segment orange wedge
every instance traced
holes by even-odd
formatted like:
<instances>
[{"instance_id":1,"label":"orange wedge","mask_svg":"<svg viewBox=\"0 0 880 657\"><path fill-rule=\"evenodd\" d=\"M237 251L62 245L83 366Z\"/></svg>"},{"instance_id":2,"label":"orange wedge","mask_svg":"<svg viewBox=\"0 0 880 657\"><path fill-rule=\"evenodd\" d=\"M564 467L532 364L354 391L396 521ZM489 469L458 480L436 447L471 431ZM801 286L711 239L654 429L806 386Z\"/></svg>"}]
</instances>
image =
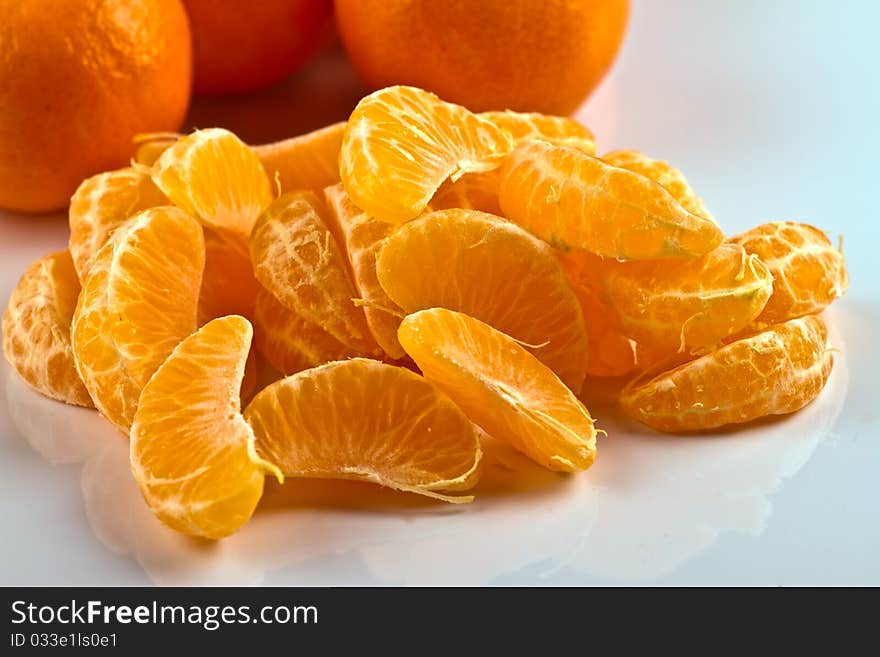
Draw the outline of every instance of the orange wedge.
<instances>
[{"instance_id":1,"label":"orange wedge","mask_svg":"<svg viewBox=\"0 0 880 657\"><path fill-rule=\"evenodd\" d=\"M256 297L260 286L255 276L247 243L226 233L219 233L205 227L205 266L199 298L198 315L200 325L212 319L235 314L242 315L249 319L253 319Z\"/></svg>"},{"instance_id":2,"label":"orange wedge","mask_svg":"<svg viewBox=\"0 0 880 657\"><path fill-rule=\"evenodd\" d=\"M255 432L257 454L278 466L285 476L300 477L356 479L453 502L471 501L471 496L450 497L438 491L463 491L475 484L478 478L481 448L473 426L452 401L423 378L406 369L367 359L357 358L310 369L272 384L257 395L245 410L245 418Z\"/></svg>"},{"instance_id":3,"label":"orange wedge","mask_svg":"<svg viewBox=\"0 0 880 657\"><path fill-rule=\"evenodd\" d=\"M461 106L445 102L433 94L414 87L394 86L377 91L361 100L349 118L340 152L340 174L347 193L354 203L374 218L392 223L401 223L416 217L425 209L439 187L447 179L455 180L466 173L492 170L498 167L513 145L509 133Z\"/></svg>"},{"instance_id":4,"label":"orange wedge","mask_svg":"<svg viewBox=\"0 0 880 657\"><path fill-rule=\"evenodd\" d=\"M247 320L237 315L213 320L177 345L144 388L131 430L130 459L132 472L149 506L159 519L174 529L193 536L216 539L233 534L250 518L262 494L265 470L278 471L255 454L253 433L240 412L240 391L250 346L252 330Z\"/></svg>"},{"instance_id":5,"label":"orange wedge","mask_svg":"<svg viewBox=\"0 0 880 657\"><path fill-rule=\"evenodd\" d=\"M80 286L70 253L66 250L43 257L31 264L21 277L10 297L2 318L2 340L3 352L8 362L23 380L43 395L70 404L91 407L93 403L76 370L71 344L70 327L80 290Z\"/></svg>"},{"instance_id":6,"label":"orange wedge","mask_svg":"<svg viewBox=\"0 0 880 657\"><path fill-rule=\"evenodd\" d=\"M98 410L124 432L128 433L141 391L155 371L180 341L195 330L197 302L204 264L205 247L201 225L182 210L167 205L142 211L115 232L112 239L99 251L83 287L72 322L72 346L77 369Z\"/></svg>"},{"instance_id":7,"label":"orange wedge","mask_svg":"<svg viewBox=\"0 0 880 657\"><path fill-rule=\"evenodd\" d=\"M434 308L413 313L404 319L399 330L399 341L427 378L447 393L473 421L497 439L506 441L538 463L552 470L570 472L587 469L594 462L596 451L596 431L593 420L584 406L556 375L512 338L474 318L448 309Z\"/></svg>"},{"instance_id":8,"label":"orange wedge","mask_svg":"<svg viewBox=\"0 0 880 657\"><path fill-rule=\"evenodd\" d=\"M276 180L276 175L282 193L308 189L316 191L339 182L339 156L346 123L339 122L305 134L281 141L253 147L271 180Z\"/></svg>"},{"instance_id":9,"label":"orange wedge","mask_svg":"<svg viewBox=\"0 0 880 657\"><path fill-rule=\"evenodd\" d=\"M540 360L554 371L572 390L579 391L586 373L589 350L583 319L578 301L552 248L512 223L491 215L470 210L452 209L427 214L400 227L384 241L377 263L378 279L388 296L408 313L434 307L448 308L470 315L519 340Z\"/></svg>"}]
</instances>

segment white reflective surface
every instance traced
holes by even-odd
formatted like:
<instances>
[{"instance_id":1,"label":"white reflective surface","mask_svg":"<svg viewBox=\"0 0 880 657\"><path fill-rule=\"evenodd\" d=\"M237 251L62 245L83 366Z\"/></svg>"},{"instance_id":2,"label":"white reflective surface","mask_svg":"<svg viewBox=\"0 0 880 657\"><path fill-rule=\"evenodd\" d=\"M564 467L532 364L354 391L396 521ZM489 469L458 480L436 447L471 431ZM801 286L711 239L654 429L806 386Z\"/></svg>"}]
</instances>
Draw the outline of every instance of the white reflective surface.
<instances>
[{"instance_id":1,"label":"white reflective surface","mask_svg":"<svg viewBox=\"0 0 880 657\"><path fill-rule=\"evenodd\" d=\"M215 545L193 541L164 528L147 510L128 470L127 442L95 414L40 398L0 364L0 584L488 584L577 584L594 583L729 584L880 583L880 519L876 473L880 463L880 405L878 217L871 199L878 175L878 89L874 67L879 59L873 32L880 16L874 3L756 2L722 3L636 0L629 39L615 71L580 117L596 132L601 150L633 146L681 166L729 233L769 219L799 218L844 235L852 280L851 292L827 314L835 347L840 350L828 386L815 404L790 417L715 436L671 437L654 434L600 407L591 409L606 430L596 465L589 472L568 478L539 470L513 452L495 444L475 504L453 507L364 485L335 482L293 482L282 487L270 483L258 513L240 533ZM24 267L37 256L66 244L64 219L28 219L0 214L0 299L5 300Z\"/></svg>"}]
</instances>

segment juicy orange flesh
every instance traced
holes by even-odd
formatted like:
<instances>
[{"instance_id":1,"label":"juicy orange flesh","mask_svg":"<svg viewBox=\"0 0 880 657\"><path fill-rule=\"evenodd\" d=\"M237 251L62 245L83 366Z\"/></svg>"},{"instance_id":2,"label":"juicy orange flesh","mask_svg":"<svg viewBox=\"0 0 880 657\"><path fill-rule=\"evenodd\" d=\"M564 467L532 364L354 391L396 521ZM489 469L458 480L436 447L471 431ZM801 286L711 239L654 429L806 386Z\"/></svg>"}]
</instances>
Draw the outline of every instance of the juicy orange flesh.
<instances>
[{"instance_id":1,"label":"juicy orange flesh","mask_svg":"<svg viewBox=\"0 0 880 657\"><path fill-rule=\"evenodd\" d=\"M2 319L3 352L7 360L20 377L41 394L60 401L81 406L92 407L92 402L76 370L71 344L70 327L80 289L79 282L70 253L66 250L40 258L28 267L11 294Z\"/></svg>"},{"instance_id":2,"label":"juicy orange flesh","mask_svg":"<svg viewBox=\"0 0 880 657\"><path fill-rule=\"evenodd\" d=\"M810 403L823 388L832 368L833 356L827 345L827 330L822 320L814 315L771 326L765 330L734 341L704 356L646 380L637 380L623 392L620 400L623 410L636 419L660 431L688 431L708 429L728 424L745 422L767 415L791 413Z\"/></svg>"},{"instance_id":3,"label":"juicy orange flesh","mask_svg":"<svg viewBox=\"0 0 880 657\"><path fill-rule=\"evenodd\" d=\"M210 229L205 227L205 265L199 297L198 313L200 325L214 318L237 314L252 320L257 293L260 287L253 270L248 244L236 235Z\"/></svg>"},{"instance_id":4,"label":"juicy orange flesh","mask_svg":"<svg viewBox=\"0 0 880 657\"><path fill-rule=\"evenodd\" d=\"M144 389L131 431L131 461L133 473L149 506L163 522L183 533L210 538L220 538L234 532L250 518L262 493L264 479L263 468L252 458L249 446L253 434L241 415L239 394L251 340L251 325L242 317L230 316L211 321L178 345Z\"/></svg>"},{"instance_id":5,"label":"juicy orange flesh","mask_svg":"<svg viewBox=\"0 0 880 657\"><path fill-rule=\"evenodd\" d=\"M449 308L477 318L525 343L536 357L553 370L575 391L579 391L586 372L589 347L579 304L552 249L513 224L491 215L467 210L451 209L425 215L406 224L386 239L377 262L379 282L390 298L408 313L434 307Z\"/></svg>"},{"instance_id":6,"label":"juicy orange flesh","mask_svg":"<svg viewBox=\"0 0 880 657\"><path fill-rule=\"evenodd\" d=\"M705 254L720 244L724 235L713 221L689 213L659 184L637 173L611 166L574 148L533 140L519 145L505 162L499 196L500 204L505 216L551 244L564 248L581 248L603 256L630 259L684 258Z\"/></svg>"},{"instance_id":7,"label":"juicy orange flesh","mask_svg":"<svg viewBox=\"0 0 880 657\"><path fill-rule=\"evenodd\" d=\"M204 262L204 241L200 225L180 209L159 206L140 213L114 234L114 238L100 250L83 287L72 324L72 342L78 370L98 409L116 425L127 433L143 386L176 345L196 328L196 309ZM176 245L173 251L166 248L169 243Z\"/></svg>"},{"instance_id":8,"label":"juicy orange flesh","mask_svg":"<svg viewBox=\"0 0 880 657\"><path fill-rule=\"evenodd\" d=\"M285 475L295 477L331 477L361 479L412 492L467 489L476 482L481 453L478 440L470 422L452 402L424 379L406 369L361 358L329 363L273 383L257 395L245 411L245 417L255 432L257 453L276 464Z\"/></svg>"},{"instance_id":9,"label":"juicy orange flesh","mask_svg":"<svg viewBox=\"0 0 880 657\"><path fill-rule=\"evenodd\" d=\"M767 267L757 257L748 255L741 246L724 244L704 256L688 260L611 263L605 269L604 288L609 304L613 307L625 333L638 342L657 351L692 353L702 348L711 346L744 329L761 313L772 291L773 279Z\"/></svg>"},{"instance_id":10,"label":"juicy orange flesh","mask_svg":"<svg viewBox=\"0 0 880 657\"><path fill-rule=\"evenodd\" d=\"M284 306L268 291L261 289L258 293L255 306L254 338L257 348L270 364L283 374L287 375L334 360L340 360L358 355L357 351L345 345L316 325L309 322Z\"/></svg>"},{"instance_id":11,"label":"juicy orange flesh","mask_svg":"<svg viewBox=\"0 0 880 657\"><path fill-rule=\"evenodd\" d=\"M346 122L340 122L309 133L281 141L253 147L271 181L278 180L281 194L301 190L312 190L317 191L339 182L339 155Z\"/></svg>"},{"instance_id":12,"label":"juicy orange flesh","mask_svg":"<svg viewBox=\"0 0 880 657\"><path fill-rule=\"evenodd\" d=\"M236 233L247 239L255 220L272 199L270 181L256 153L231 132L217 127L192 133L181 138L163 153L153 166L153 180L171 201L197 218L207 226Z\"/></svg>"},{"instance_id":13,"label":"juicy orange flesh","mask_svg":"<svg viewBox=\"0 0 880 657\"><path fill-rule=\"evenodd\" d=\"M592 418L581 403L556 375L510 337L467 315L446 309L434 308L407 315L399 330L400 342L428 379L447 393L473 421L494 437L508 442L541 465L550 469L570 472L588 468L595 458L596 434Z\"/></svg>"},{"instance_id":14,"label":"juicy orange flesh","mask_svg":"<svg viewBox=\"0 0 880 657\"><path fill-rule=\"evenodd\" d=\"M431 93L413 87L397 86L380 90L364 98L350 116L343 140L340 157L340 175L346 191L354 203L374 218L396 224L411 220L424 210L441 184L450 177L454 179L465 173L496 169L512 147L510 134L458 105L444 102Z\"/></svg>"},{"instance_id":15,"label":"juicy orange flesh","mask_svg":"<svg viewBox=\"0 0 880 657\"><path fill-rule=\"evenodd\" d=\"M773 293L757 320L761 324L770 324L809 314L819 313L835 299L847 291L849 280L842 252L835 249L824 233L816 228L807 224L792 222L771 222L754 228L729 239L732 243L740 245L749 253L759 257L767 266L773 277Z\"/></svg>"},{"instance_id":16,"label":"juicy orange flesh","mask_svg":"<svg viewBox=\"0 0 880 657\"><path fill-rule=\"evenodd\" d=\"M326 223L347 255L351 276L360 298L364 303L363 307L367 324L371 334L383 351L392 359L400 359L405 355L397 339L397 328L400 322L399 309L382 288L379 282L376 267L376 259L383 240L392 232L393 226L385 222L375 220L355 206L348 197L341 183L324 189L324 195L328 210Z\"/></svg>"},{"instance_id":17,"label":"juicy orange flesh","mask_svg":"<svg viewBox=\"0 0 880 657\"><path fill-rule=\"evenodd\" d=\"M79 186L71 199L69 211L69 222L70 230L69 247L80 281L84 280L98 251L109 239L114 231L134 214L148 208L167 204L168 200L154 184L148 172L137 168L128 167L95 175L87 179Z\"/></svg>"},{"instance_id":18,"label":"juicy orange flesh","mask_svg":"<svg viewBox=\"0 0 880 657\"><path fill-rule=\"evenodd\" d=\"M323 329L345 344L362 351L374 351L377 347L368 329L363 309L351 301L358 296L350 277L347 260L323 218L329 214L322 200L309 190L281 196L269 206L256 225L250 240L250 249L256 277L282 304Z\"/></svg>"}]
</instances>

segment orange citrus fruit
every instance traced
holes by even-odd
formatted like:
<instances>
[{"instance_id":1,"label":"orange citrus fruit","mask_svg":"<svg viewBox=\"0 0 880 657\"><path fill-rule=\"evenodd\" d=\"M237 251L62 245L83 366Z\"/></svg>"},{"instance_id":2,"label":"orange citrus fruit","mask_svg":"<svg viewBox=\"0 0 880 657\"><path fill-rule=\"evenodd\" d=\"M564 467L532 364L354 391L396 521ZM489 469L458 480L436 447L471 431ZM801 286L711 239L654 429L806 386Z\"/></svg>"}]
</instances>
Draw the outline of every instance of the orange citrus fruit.
<instances>
[{"instance_id":1,"label":"orange citrus fruit","mask_svg":"<svg viewBox=\"0 0 880 657\"><path fill-rule=\"evenodd\" d=\"M272 200L270 183L257 155L233 133L218 127L194 132L179 139L163 153L153 166L153 179L158 188L176 205L185 210L211 228L247 238L256 219Z\"/></svg>"},{"instance_id":2,"label":"orange citrus fruit","mask_svg":"<svg viewBox=\"0 0 880 657\"><path fill-rule=\"evenodd\" d=\"M572 283L572 287L579 300L590 348L587 375L594 377L617 377L627 375L636 368L636 356L635 343L619 330L614 311L592 287L580 284Z\"/></svg>"},{"instance_id":3,"label":"orange citrus fruit","mask_svg":"<svg viewBox=\"0 0 880 657\"><path fill-rule=\"evenodd\" d=\"M719 245L724 236L713 220L689 213L661 184L635 172L612 166L577 149L533 139L519 145L505 162L499 195L500 205L506 217L548 242L563 249L579 248L604 256L629 259L684 258L702 255Z\"/></svg>"},{"instance_id":4,"label":"orange citrus fruit","mask_svg":"<svg viewBox=\"0 0 880 657\"><path fill-rule=\"evenodd\" d=\"M770 222L753 228L729 239L732 243L740 245L749 253L759 257L767 266L773 277L773 293L756 322L764 324L772 324L803 315L819 313L836 298L843 295L848 287L848 275L843 254L833 246L825 234L820 230L807 224L794 222Z\"/></svg>"},{"instance_id":5,"label":"orange citrus fruit","mask_svg":"<svg viewBox=\"0 0 880 657\"><path fill-rule=\"evenodd\" d=\"M43 211L66 207L72 193L85 177L122 166L128 161L132 136L143 132L178 129L187 110L191 79L190 33L185 11L179 0L27 0L0 0L0 110L0 207L24 211Z\"/></svg>"},{"instance_id":6,"label":"orange citrus fruit","mask_svg":"<svg viewBox=\"0 0 880 657\"><path fill-rule=\"evenodd\" d=\"M740 245L725 243L704 256L687 260L613 262L605 269L604 286L607 299L620 321L623 331L642 346L650 346L653 351L695 353L745 329L762 311L773 290L773 277L765 264L756 255L748 255Z\"/></svg>"},{"instance_id":7,"label":"orange citrus fruit","mask_svg":"<svg viewBox=\"0 0 880 657\"><path fill-rule=\"evenodd\" d=\"M452 209L427 214L400 227L385 240L377 261L378 280L388 296L407 313L434 307L445 307L474 317L526 344L531 353L556 373L572 390L579 391L586 373L589 349L580 306L551 247L513 224L491 215L470 210Z\"/></svg>"},{"instance_id":8,"label":"orange citrus fruit","mask_svg":"<svg viewBox=\"0 0 880 657\"><path fill-rule=\"evenodd\" d=\"M148 208L166 204L168 200L154 184L148 171L141 168L126 167L122 169L101 173L86 179L79 186L70 201L69 214L70 237L69 248L80 280L84 280L98 251L108 240L116 229L135 213Z\"/></svg>"},{"instance_id":9,"label":"orange citrus fruit","mask_svg":"<svg viewBox=\"0 0 880 657\"><path fill-rule=\"evenodd\" d=\"M304 319L286 307L265 289L260 289L256 298L254 317L254 339L257 349L274 368L286 376L331 361L357 356L359 352L344 344L318 326Z\"/></svg>"},{"instance_id":10,"label":"orange citrus fruit","mask_svg":"<svg viewBox=\"0 0 880 657\"><path fill-rule=\"evenodd\" d=\"M392 359L401 359L405 354L397 339L397 330L402 314L380 285L376 268L376 258L382 242L393 230L393 225L372 218L353 204L340 183L323 190L328 209L327 218L328 225L347 255L354 283L360 299L365 303L363 307L368 328L381 349Z\"/></svg>"},{"instance_id":11,"label":"orange citrus fruit","mask_svg":"<svg viewBox=\"0 0 880 657\"><path fill-rule=\"evenodd\" d=\"M427 378L448 394L472 420L495 438L506 441L538 463L552 470L569 472L587 469L594 462L596 450L596 432L593 419L583 405L555 374L512 338L480 321L458 312L442 308L432 308L408 315L402 322L398 333L400 342Z\"/></svg>"},{"instance_id":12,"label":"orange citrus fruit","mask_svg":"<svg viewBox=\"0 0 880 657\"><path fill-rule=\"evenodd\" d=\"M70 327L80 290L80 286L70 253L66 250L43 257L31 264L21 277L10 297L2 318L2 347L7 361L22 379L43 395L70 404L91 407L93 403L76 370L70 339Z\"/></svg>"},{"instance_id":13,"label":"orange citrus fruit","mask_svg":"<svg viewBox=\"0 0 880 657\"><path fill-rule=\"evenodd\" d=\"M259 90L281 80L292 73L314 53L326 38L332 19L332 0L260 0L257 6L241 0L183 0L192 25L194 54L194 91L201 94L220 94L245 92Z\"/></svg>"},{"instance_id":14,"label":"orange citrus fruit","mask_svg":"<svg viewBox=\"0 0 880 657\"><path fill-rule=\"evenodd\" d=\"M77 369L98 410L126 434L132 421L141 391L157 368L180 341L195 330L198 297L204 265L205 249L201 225L181 210L167 205L142 211L121 227L98 253L83 286L72 322L72 345Z\"/></svg>"},{"instance_id":15,"label":"orange citrus fruit","mask_svg":"<svg viewBox=\"0 0 880 657\"><path fill-rule=\"evenodd\" d=\"M253 433L241 414L239 396L250 346L252 330L246 319L238 316L228 316L210 322L178 344L144 387L131 430L130 459L132 472L148 505L160 520L178 531L194 536L217 539L236 532L251 516L262 494L265 470L276 470L255 454Z\"/></svg>"},{"instance_id":16,"label":"orange citrus fruit","mask_svg":"<svg viewBox=\"0 0 880 657\"><path fill-rule=\"evenodd\" d=\"M355 204L374 218L393 223L406 222L423 212L437 190L446 179L455 180L467 173L489 171L499 167L513 144L508 132L460 106L445 102L433 94L413 87L396 86L380 90L362 99L350 116L343 139L340 155L340 176L346 191Z\"/></svg>"},{"instance_id":17,"label":"orange citrus fruit","mask_svg":"<svg viewBox=\"0 0 880 657\"><path fill-rule=\"evenodd\" d=\"M367 85L374 88L400 83L423 87L474 110L506 109L570 114L599 83L613 63L626 27L629 0L481 0L477 2L458 0L439 2L428 0L336 0L336 15L342 41L356 70Z\"/></svg>"},{"instance_id":18,"label":"orange citrus fruit","mask_svg":"<svg viewBox=\"0 0 880 657\"><path fill-rule=\"evenodd\" d=\"M212 319L229 315L242 315L249 319L253 318L255 301L260 286L255 277L247 243L228 234L205 227L205 265L199 298L198 315L200 325Z\"/></svg>"},{"instance_id":19,"label":"orange citrus fruit","mask_svg":"<svg viewBox=\"0 0 880 657\"><path fill-rule=\"evenodd\" d=\"M317 325L345 344L366 352L376 350L377 346L368 329L363 309L355 305L356 292L350 276L348 262L324 220L328 213L325 203L310 190L282 195L268 207L255 226L249 243L256 279L284 305L308 321Z\"/></svg>"},{"instance_id":20,"label":"orange citrus fruit","mask_svg":"<svg viewBox=\"0 0 880 657\"><path fill-rule=\"evenodd\" d=\"M535 138L539 138L551 143L567 145L577 148L590 155L595 154L595 144L592 132L584 126L570 118L534 113L524 113L509 111L482 112L479 116L490 121L510 134L516 144ZM501 177L499 168L491 171L466 174L454 181L450 180L443 183L433 198L430 205L434 209L461 208L478 210L502 216L498 198Z\"/></svg>"},{"instance_id":21,"label":"orange citrus fruit","mask_svg":"<svg viewBox=\"0 0 880 657\"><path fill-rule=\"evenodd\" d=\"M450 501L471 501L471 496L451 497L438 492L467 490L478 480L481 455L480 444L472 424L448 397L423 378L406 369L367 359L358 358L313 368L271 384L257 395L245 410L245 418L254 430L257 454L278 466L285 476L298 477L355 479Z\"/></svg>"},{"instance_id":22,"label":"orange citrus fruit","mask_svg":"<svg viewBox=\"0 0 880 657\"><path fill-rule=\"evenodd\" d=\"M612 166L635 172L656 182L666 189L685 210L696 216L711 220L713 219L701 198L695 193L682 172L671 165L667 162L649 157L641 152L633 150L620 150L607 153L601 159Z\"/></svg>"},{"instance_id":23,"label":"orange citrus fruit","mask_svg":"<svg viewBox=\"0 0 880 657\"><path fill-rule=\"evenodd\" d=\"M807 316L771 326L765 330L738 339L706 355L654 376L636 380L623 391L620 400L623 409L635 419L655 429L668 432L704 430L729 424L746 422L763 416L792 413L810 403L823 388L832 368L833 356L827 345L827 329L819 317Z\"/></svg>"}]
</instances>

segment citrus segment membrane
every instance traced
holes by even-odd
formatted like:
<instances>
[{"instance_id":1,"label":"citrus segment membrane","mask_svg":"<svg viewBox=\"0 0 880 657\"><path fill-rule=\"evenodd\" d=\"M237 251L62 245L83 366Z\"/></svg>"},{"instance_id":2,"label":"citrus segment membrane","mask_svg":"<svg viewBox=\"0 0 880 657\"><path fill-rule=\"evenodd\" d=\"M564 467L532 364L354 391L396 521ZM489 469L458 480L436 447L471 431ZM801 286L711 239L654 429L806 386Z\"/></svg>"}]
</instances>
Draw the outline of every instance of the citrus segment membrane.
<instances>
[{"instance_id":1,"label":"citrus segment membrane","mask_svg":"<svg viewBox=\"0 0 880 657\"><path fill-rule=\"evenodd\" d=\"M285 140L253 147L271 181L279 180L281 194L306 189L317 191L339 182L339 155L346 123L339 122L317 130Z\"/></svg>"},{"instance_id":2,"label":"citrus segment membrane","mask_svg":"<svg viewBox=\"0 0 880 657\"><path fill-rule=\"evenodd\" d=\"M131 430L130 456L132 472L149 507L167 525L188 535L217 539L237 531L251 516L262 494L265 470L277 470L256 455L252 430L240 414L240 394L253 331L244 317L231 316L213 320L177 345L144 388Z\"/></svg>"},{"instance_id":3,"label":"citrus segment membrane","mask_svg":"<svg viewBox=\"0 0 880 657\"><path fill-rule=\"evenodd\" d=\"M209 227L234 233L247 239L256 219L272 200L270 181L255 152L230 131L219 128L197 131L182 137L161 154L153 167L152 176L156 185L174 204L188 212Z\"/></svg>"},{"instance_id":4,"label":"citrus segment membrane","mask_svg":"<svg viewBox=\"0 0 880 657\"><path fill-rule=\"evenodd\" d=\"M399 228L385 240L376 263L379 283L391 299L408 313L435 307L449 308L472 316L521 341L541 361L553 370L572 390L579 391L586 373L589 351L586 330L578 301L552 248L515 225L495 216L470 210L450 209L424 215Z\"/></svg>"},{"instance_id":5,"label":"citrus segment membrane","mask_svg":"<svg viewBox=\"0 0 880 657\"><path fill-rule=\"evenodd\" d=\"M832 350L827 346L827 330L822 320L814 315L771 326L765 330L737 339L703 356L665 372L635 380L623 391L620 400L623 410L633 418L657 430L669 432L692 431L716 428L727 424L747 422L763 416L792 413L807 405L820 393L826 382L833 364Z\"/></svg>"},{"instance_id":6,"label":"citrus segment membrane","mask_svg":"<svg viewBox=\"0 0 880 657\"><path fill-rule=\"evenodd\" d=\"M408 315L400 325L399 341L427 378L443 390L462 408L469 418L497 439L506 441L541 465L552 470L570 472L587 469L594 462L596 450L596 431L593 420L584 406L554 373L512 338L480 321L461 313L442 308L432 308Z\"/></svg>"},{"instance_id":7,"label":"citrus segment membrane","mask_svg":"<svg viewBox=\"0 0 880 657\"><path fill-rule=\"evenodd\" d=\"M401 223L416 217L425 209L439 187L447 179L457 180L462 174L492 170L498 167L514 145L509 133L461 106L445 102L433 94L415 87L393 86L377 91L361 100L349 118L340 152L340 175L346 191L354 203L374 218L392 223Z\"/></svg>"},{"instance_id":8,"label":"citrus segment membrane","mask_svg":"<svg viewBox=\"0 0 880 657\"><path fill-rule=\"evenodd\" d=\"M562 249L579 248L604 256L625 259L687 258L702 255L719 245L724 235L713 221L690 213L663 187L649 178L625 169L615 167L568 146L554 145L538 139L521 143L507 159L503 168L499 199L505 216L551 244Z\"/></svg>"},{"instance_id":9,"label":"citrus segment membrane","mask_svg":"<svg viewBox=\"0 0 880 657\"><path fill-rule=\"evenodd\" d=\"M229 315L242 315L252 321L256 297L260 286L254 274L248 243L235 235L204 227L205 247L205 267L199 296L198 313L199 325L203 324L212 319Z\"/></svg>"},{"instance_id":10,"label":"citrus segment membrane","mask_svg":"<svg viewBox=\"0 0 880 657\"><path fill-rule=\"evenodd\" d=\"M161 206L140 212L115 232L112 238L98 253L83 286L72 322L72 345L77 369L98 410L126 434L130 426L141 391L155 371L177 344L195 330L197 303L204 265L205 251L202 227L184 211L170 206Z\"/></svg>"},{"instance_id":11,"label":"citrus segment membrane","mask_svg":"<svg viewBox=\"0 0 880 657\"><path fill-rule=\"evenodd\" d=\"M70 253L66 250L40 258L28 267L12 292L2 318L2 345L5 358L20 377L34 389L47 397L70 404L91 407L92 401L77 372L71 345L70 328L80 289L80 285Z\"/></svg>"},{"instance_id":12,"label":"citrus segment membrane","mask_svg":"<svg viewBox=\"0 0 880 657\"><path fill-rule=\"evenodd\" d=\"M803 315L819 313L836 298L843 295L848 288L849 278L842 252L834 248L824 232L807 224L787 221L765 223L729 239L732 243L740 245L749 253L759 257L767 266L773 277L773 293L756 321L760 324L772 324Z\"/></svg>"},{"instance_id":13,"label":"citrus segment membrane","mask_svg":"<svg viewBox=\"0 0 880 657\"><path fill-rule=\"evenodd\" d=\"M274 463L289 477L341 478L368 481L395 489L458 502L472 500L469 496L451 497L438 492L466 490L475 484L478 479L481 448L473 425L450 399L422 377L406 369L367 359L356 359L334 362L293 375L268 386L253 399L243 414L256 435L256 449L260 456Z\"/></svg>"},{"instance_id":14,"label":"citrus segment membrane","mask_svg":"<svg viewBox=\"0 0 880 657\"><path fill-rule=\"evenodd\" d=\"M363 309L353 303L358 295L351 280L348 260L325 222L328 212L325 203L310 190L282 195L268 207L255 226L249 243L256 279L284 305L308 321L319 326L338 340L354 349L364 352L378 351L378 347L369 331Z\"/></svg>"},{"instance_id":15,"label":"citrus segment membrane","mask_svg":"<svg viewBox=\"0 0 880 657\"><path fill-rule=\"evenodd\" d=\"M154 184L149 173L141 168L128 167L95 175L83 181L71 198L69 210L69 225L70 229L69 248L80 281L84 280L98 251L107 241L115 230L135 213L151 207L168 204L168 200Z\"/></svg>"},{"instance_id":16,"label":"citrus segment membrane","mask_svg":"<svg viewBox=\"0 0 880 657\"><path fill-rule=\"evenodd\" d=\"M397 328L403 313L382 289L377 276L376 258L383 241L393 230L393 225L372 218L353 204L340 183L324 189L324 197L328 207L327 222L330 229L344 249L358 294L362 301L366 320L370 332L383 351L392 359L401 359L405 354L397 339Z\"/></svg>"}]
</instances>

